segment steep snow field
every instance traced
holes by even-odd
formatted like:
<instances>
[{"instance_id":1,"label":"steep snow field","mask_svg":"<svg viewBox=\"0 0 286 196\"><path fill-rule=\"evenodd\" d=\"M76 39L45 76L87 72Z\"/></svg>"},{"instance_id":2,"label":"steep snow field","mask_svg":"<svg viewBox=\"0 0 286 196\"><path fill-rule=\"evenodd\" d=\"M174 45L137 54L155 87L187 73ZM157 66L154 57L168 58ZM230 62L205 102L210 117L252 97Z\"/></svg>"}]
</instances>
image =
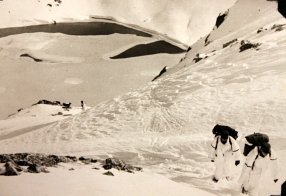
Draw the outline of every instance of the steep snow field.
<instances>
[{"instance_id":1,"label":"steep snow field","mask_svg":"<svg viewBox=\"0 0 286 196\"><path fill-rule=\"evenodd\" d=\"M286 20L277 11L277 2L258 0L239 0L229 11L223 23L212 31L210 35L198 40L183 58L180 63L170 69L161 78L142 87L109 100L76 115L54 122L48 111L44 114L49 116L44 123L52 123L42 127L40 122L36 123L31 117L24 117L32 111L36 111L34 118L38 120L43 112L38 111L38 107L46 111L51 110L50 106L38 106L20 112L13 117L3 121L9 124L10 128L1 127L0 153L31 152L36 152L66 155L89 156L98 158L117 157L144 168L148 171L156 172L180 184L165 187L167 192L162 192L152 186L152 190L149 195L180 195L179 190L182 194L232 196L241 195L240 186L237 182L243 162L233 171L234 179L230 181L224 179L216 184L211 181L214 170L214 166L207 157L208 152L213 136L211 132L214 125L219 124L229 125L239 132L238 142L243 148L243 137L254 132L261 132L269 135L271 145L278 155L280 168L279 181L275 184L270 177L269 172L265 174L261 182L260 196L279 195L281 185L286 179L286 142L286 102L286 70L285 66L286 58ZM259 45L255 48L240 51L242 41ZM5 181L5 177L0 177L1 187L16 186L16 182ZM17 127L13 120L18 118L22 115L23 127ZM194 60L199 52L201 59ZM144 195L141 188L137 195ZM151 176L143 177L139 179L147 180ZM109 195L117 195L119 189ZM182 191L181 186L185 187L187 192ZM96 190L96 186L92 188L88 186L91 190ZM130 178L123 178L130 183ZM44 185L47 190L50 185ZM136 186L129 189L135 190ZM157 182L165 182L166 179ZM26 174L20 177L25 178ZM134 179L134 183L139 182Z\"/></svg>"}]
</instances>

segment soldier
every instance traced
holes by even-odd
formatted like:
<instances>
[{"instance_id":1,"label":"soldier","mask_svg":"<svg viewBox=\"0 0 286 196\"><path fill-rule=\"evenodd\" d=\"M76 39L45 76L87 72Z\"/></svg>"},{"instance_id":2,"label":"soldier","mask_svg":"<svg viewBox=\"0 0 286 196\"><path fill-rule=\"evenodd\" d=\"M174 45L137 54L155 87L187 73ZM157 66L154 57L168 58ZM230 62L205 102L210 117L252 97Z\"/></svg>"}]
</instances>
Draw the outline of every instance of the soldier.
<instances>
[{"instance_id":1,"label":"soldier","mask_svg":"<svg viewBox=\"0 0 286 196\"><path fill-rule=\"evenodd\" d=\"M259 183L261 178L263 174L268 168L271 169L271 176L275 184L278 180L277 175L278 177L278 163L276 155L273 149L271 149L271 145L267 142L266 142L259 145L261 146L256 146L250 151L246 157L245 165L242 171L239 181L242 185L242 193L251 195L252 196L258 196L259 187Z\"/></svg>"},{"instance_id":2,"label":"soldier","mask_svg":"<svg viewBox=\"0 0 286 196\"><path fill-rule=\"evenodd\" d=\"M215 171L213 179L214 182L217 182L224 177L228 180L232 179L231 173L233 169L233 166L236 166L240 164L240 159L241 155L240 148L238 144L234 138L230 136L229 135L228 131L224 130L223 130L220 135L215 136L215 137L211 145L212 148L208 157L212 159L210 160L215 163Z\"/></svg>"},{"instance_id":3,"label":"soldier","mask_svg":"<svg viewBox=\"0 0 286 196\"><path fill-rule=\"evenodd\" d=\"M83 111L87 110L86 109L86 105L85 101L81 101L81 106Z\"/></svg>"}]
</instances>

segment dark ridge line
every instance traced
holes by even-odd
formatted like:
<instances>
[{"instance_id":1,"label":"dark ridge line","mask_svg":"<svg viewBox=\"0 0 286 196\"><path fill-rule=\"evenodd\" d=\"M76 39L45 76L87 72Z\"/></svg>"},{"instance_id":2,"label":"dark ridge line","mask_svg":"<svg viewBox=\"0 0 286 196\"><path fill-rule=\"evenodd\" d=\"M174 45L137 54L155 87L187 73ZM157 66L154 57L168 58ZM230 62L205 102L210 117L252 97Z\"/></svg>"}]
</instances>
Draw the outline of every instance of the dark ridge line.
<instances>
[{"instance_id":1,"label":"dark ridge line","mask_svg":"<svg viewBox=\"0 0 286 196\"><path fill-rule=\"evenodd\" d=\"M53 33L61 33L69 35L76 35L80 36L80 35L84 36L91 35L109 35L117 33L120 34L133 34L137 36L148 37L152 37L152 35L141 31L120 25L115 23L107 22L71 22L67 23L45 24L39 25L35 25L20 27L14 27L4 28L0 29L0 37L6 37L6 36L19 34L28 33L44 32Z\"/></svg>"},{"instance_id":2,"label":"dark ridge line","mask_svg":"<svg viewBox=\"0 0 286 196\"><path fill-rule=\"evenodd\" d=\"M165 41L161 40L162 41L158 41L146 44L140 44L130 48L123 52L115 56L109 58L114 59L119 59L135 57L142 56L150 55L155 54L165 53L170 54L178 54L183 53L187 50L184 50Z\"/></svg>"},{"instance_id":3,"label":"dark ridge line","mask_svg":"<svg viewBox=\"0 0 286 196\"><path fill-rule=\"evenodd\" d=\"M20 57L27 57L31 58L36 62L43 62L43 60L41 59L34 58L34 57L30 55L25 53L26 54L21 54Z\"/></svg>"}]
</instances>

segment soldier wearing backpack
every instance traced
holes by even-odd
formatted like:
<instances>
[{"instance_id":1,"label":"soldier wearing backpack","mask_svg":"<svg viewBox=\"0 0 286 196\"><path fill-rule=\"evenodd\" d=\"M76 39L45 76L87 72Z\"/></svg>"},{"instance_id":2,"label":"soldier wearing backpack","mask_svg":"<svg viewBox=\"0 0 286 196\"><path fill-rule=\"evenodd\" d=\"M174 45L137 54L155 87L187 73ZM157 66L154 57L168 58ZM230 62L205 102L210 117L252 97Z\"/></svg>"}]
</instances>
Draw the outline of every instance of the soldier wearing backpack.
<instances>
[{"instance_id":1,"label":"soldier wearing backpack","mask_svg":"<svg viewBox=\"0 0 286 196\"><path fill-rule=\"evenodd\" d=\"M271 169L271 176L275 184L278 180L277 175L278 177L278 163L277 158L275 152L271 149L271 145L267 142L265 142L260 144L260 146L256 146L254 145L253 149L247 154L244 168L243 168L239 181L242 185L242 193L248 194L252 196L258 196L259 194L259 183L261 178L263 174L268 168Z\"/></svg>"},{"instance_id":2,"label":"soldier wearing backpack","mask_svg":"<svg viewBox=\"0 0 286 196\"><path fill-rule=\"evenodd\" d=\"M216 136L221 134L223 130L224 131L227 131L229 135L230 136L234 138L236 140L238 137L238 132L234 129L228 126L222 125L216 124L218 125L215 125L212 131L212 133Z\"/></svg>"},{"instance_id":3,"label":"soldier wearing backpack","mask_svg":"<svg viewBox=\"0 0 286 196\"><path fill-rule=\"evenodd\" d=\"M260 133L253 133L255 134L251 134L245 137L246 141L245 139L244 151L243 152L244 156L247 156L249 152L257 146L260 146L264 144L264 143L268 143L269 142L269 138L268 135Z\"/></svg>"},{"instance_id":4,"label":"soldier wearing backpack","mask_svg":"<svg viewBox=\"0 0 286 196\"><path fill-rule=\"evenodd\" d=\"M221 179L225 177L229 180L232 178L231 173L233 169L233 167L239 165L240 163L241 154L239 145L233 137L229 136L229 132L226 130L222 130L220 134L215 136L215 137L211 145L211 148L212 146L209 156L210 160L215 163L215 171L213 179L214 182L217 182Z\"/></svg>"}]
</instances>

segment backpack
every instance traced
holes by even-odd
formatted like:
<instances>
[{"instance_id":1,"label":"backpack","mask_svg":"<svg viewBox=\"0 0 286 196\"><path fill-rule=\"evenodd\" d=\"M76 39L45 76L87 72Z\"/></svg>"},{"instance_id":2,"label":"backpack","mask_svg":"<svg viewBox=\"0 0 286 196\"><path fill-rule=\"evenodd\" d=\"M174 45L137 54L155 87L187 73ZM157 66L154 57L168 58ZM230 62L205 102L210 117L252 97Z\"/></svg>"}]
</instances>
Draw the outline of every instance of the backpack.
<instances>
[{"instance_id":1,"label":"backpack","mask_svg":"<svg viewBox=\"0 0 286 196\"><path fill-rule=\"evenodd\" d=\"M253 133L255 134L251 134L245 137L247 141L248 142L253 145L257 146L261 146L263 142L264 143L268 143L269 142L269 138L268 135L260 133Z\"/></svg>"},{"instance_id":2,"label":"backpack","mask_svg":"<svg viewBox=\"0 0 286 196\"><path fill-rule=\"evenodd\" d=\"M243 151L244 156L247 156L249 152L257 146L261 146L263 143L267 143L269 142L269 138L268 135L260 133L253 133L255 134L251 134L245 137L247 141L248 142L253 145L251 145L245 144L244 149L244 153Z\"/></svg>"},{"instance_id":3,"label":"backpack","mask_svg":"<svg viewBox=\"0 0 286 196\"><path fill-rule=\"evenodd\" d=\"M238 132L234 129L228 126L220 125L217 124L217 126L216 124L212 131L215 136L221 135L222 131L225 130L230 134L228 135L232 137L236 140L238 137Z\"/></svg>"}]
</instances>

